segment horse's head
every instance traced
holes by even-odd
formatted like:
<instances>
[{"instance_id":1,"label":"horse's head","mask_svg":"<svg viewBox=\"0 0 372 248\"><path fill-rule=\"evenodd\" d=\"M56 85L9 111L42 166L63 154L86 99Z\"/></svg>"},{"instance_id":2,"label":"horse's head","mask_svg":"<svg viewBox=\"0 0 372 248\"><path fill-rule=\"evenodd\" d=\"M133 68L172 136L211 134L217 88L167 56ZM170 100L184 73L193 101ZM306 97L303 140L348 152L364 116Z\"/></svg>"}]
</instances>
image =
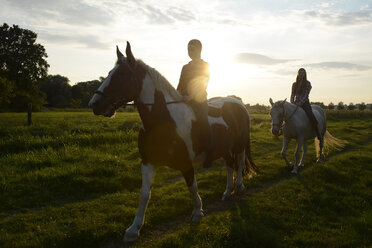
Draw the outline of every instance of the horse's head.
<instances>
[{"instance_id":1,"label":"horse's head","mask_svg":"<svg viewBox=\"0 0 372 248\"><path fill-rule=\"evenodd\" d=\"M283 101L278 101L274 103L272 99L270 97L269 101L271 105L270 113L272 120L272 126L271 130L274 135L279 136L282 134L282 126L284 119L284 102L285 104L286 100L285 98Z\"/></svg>"},{"instance_id":2,"label":"horse's head","mask_svg":"<svg viewBox=\"0 0 372 248\"><path fill-rule=\"evenodd\" d=\"M142 85L142 81L144 74L143 69L139 67L132 53L129 42L127 42L126 57L121 53L117 46L117 61L113 69L109 73L107 77L100 86L91 99L88 105L93 108L94 114L109 117L113 116L118 108L124 104L131 101L135 101L138 97L140 93Z\"/></svg>"}]
</instances>

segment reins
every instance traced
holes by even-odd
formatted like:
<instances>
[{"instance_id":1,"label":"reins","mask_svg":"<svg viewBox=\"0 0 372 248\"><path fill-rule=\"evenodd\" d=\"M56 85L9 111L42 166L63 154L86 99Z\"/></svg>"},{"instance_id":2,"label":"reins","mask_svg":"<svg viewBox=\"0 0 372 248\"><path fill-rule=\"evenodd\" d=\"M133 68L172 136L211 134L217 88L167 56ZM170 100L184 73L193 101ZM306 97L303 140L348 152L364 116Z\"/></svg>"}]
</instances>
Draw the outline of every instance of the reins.
<instances>
[{"instance_id":1,"label":"reins","mask_svg":"<svg viewBox=\"0 0 372 248\"><path fill-rule=\"evenodd\" d=\"M120 106L136 106L139 104L137 103L125 103L125 99L123 99L118 101L112 104L117 107ZM105 94L101 91L96 90L94 93L102 96L107 98L111 98ZM183 101L170 101L165 103L167 104L165 105L171 104L182 103L186 103ZM139 103L142 105L151 106L155 104L156 103Z\"/></svg>"}]
</instances>

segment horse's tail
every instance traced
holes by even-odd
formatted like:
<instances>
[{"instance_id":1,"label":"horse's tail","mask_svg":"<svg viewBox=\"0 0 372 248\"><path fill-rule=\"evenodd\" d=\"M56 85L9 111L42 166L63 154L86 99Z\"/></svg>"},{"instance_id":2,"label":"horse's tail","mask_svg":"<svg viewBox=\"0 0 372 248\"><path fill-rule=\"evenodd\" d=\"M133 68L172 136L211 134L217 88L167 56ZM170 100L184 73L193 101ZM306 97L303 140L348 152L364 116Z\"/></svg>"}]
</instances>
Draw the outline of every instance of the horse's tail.
<instances>
[{"instance_id":1,"label":"horse's tail","mask_svg":"<svg viewBox=\"0 0 372 248\"><path fill-rule=\"evenodd\" d=\"M245 166L243 172L243 176L248 175L248 177L250 177L260 172L258 168L253 161L252 157L251 152L250 127L250 121L249 119L247 141L245 147Z\"/></svg>"},{"instance_id":2,"label":"horse's tail","mask_svg":"<svg viewBox=\"0 0 372 248\"><path fill-rule=\"evenodd\" d=\"M344 147L348 142L344 140L339 139L333 136L327 131L326 131L323 138L324 138L324 142L323 155L325 155L332 149L340 150L340 149L344 148ZM316 137L314 140L317 157L318 155L319 157L320 143L319 141Z\"/></svg>"}]
</instances>

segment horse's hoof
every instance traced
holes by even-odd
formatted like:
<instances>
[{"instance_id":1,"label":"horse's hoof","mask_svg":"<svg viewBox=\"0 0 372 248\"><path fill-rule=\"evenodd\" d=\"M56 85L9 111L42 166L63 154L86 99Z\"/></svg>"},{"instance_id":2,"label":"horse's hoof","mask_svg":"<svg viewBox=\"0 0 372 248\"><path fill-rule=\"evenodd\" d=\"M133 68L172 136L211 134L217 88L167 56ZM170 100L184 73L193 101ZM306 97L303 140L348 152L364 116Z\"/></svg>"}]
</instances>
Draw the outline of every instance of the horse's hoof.
<instances>
[{"instance_id":1,"label":"horse's hoof","mask_svg":"<svg viewBox=\"0 0 372 248\"><path fill-rule=\"evenodd\" d=\"M297 170L292 170L291 173L296 175L297 174Z\"/></svg>"},{"instance_id":2,"label":"horse's hoof","mask_svg":"<svg viewBox=\"0 0 372 248\"><path fill-rule=\"evenodd\" d=\"M319 163L324 162L324 158L325 157L321 156L317 159L316 163Z\"/></svg>"},{"instance_id":3,"label":"horse's hoof","mask_svg":"<svg viewBox=\"0 0 372 248\"><path fill-rule=\"evenodd\" d=\"M204 215L203 210L197 210L199 211L195 211L192 213L191 220L193 222L199 222Z\"/></svg>"},{"instance_id":4,"label":"horse's hoof","mask_svg":"<svg viewBox=\"0 0 372 248\"><path fill-rule=\"evenodd\" d=\"M300 167L304 167L304 164L302 163L298 166Z\"/></svg>"},{"instance_id":5,"label":"horse's hoof","mask_svg":"<svg viewBox=\"0 0 372 248\"><path fill-rule=\"evenodd\" d=\"M132 232L126 231L124 236L123 238L123 242L128 243L130 243L136 241L139 237L139 232Z\"/></svg>"},{"instance_id":6,"label":"horse's hoof","mask_svg":"<svg viewBox=\"0 0 372 248\"><path fill-rule=\"evenodd\" d=\"M242 185L237 185L236 188L236 193L239 194L243 194L244 193L246 188L245 188L244 184L240 184Z\"/></svg>"},{"instance_id":7,"label":"horse's hoof","mask_svg":"<svg viewBox=\"0 0 372 248\"><path fill-rule=\"evenodd\" d=\"M320 155L317 160L316 163L320 163L325 161L325 159L323 155L324 154L320 154Z\"/></svg>"},{"instance_id":8,"label":"horse's hoof","mask_svg":"<svg viewBox=\"0 0 372 248\"><path fill-rule=\"evenodd\" d=\"M232 197L231 192L230 194L225 192L222 197L221 200L223 201L227 201L231 199Z\"/></svg>"}]
</instances>

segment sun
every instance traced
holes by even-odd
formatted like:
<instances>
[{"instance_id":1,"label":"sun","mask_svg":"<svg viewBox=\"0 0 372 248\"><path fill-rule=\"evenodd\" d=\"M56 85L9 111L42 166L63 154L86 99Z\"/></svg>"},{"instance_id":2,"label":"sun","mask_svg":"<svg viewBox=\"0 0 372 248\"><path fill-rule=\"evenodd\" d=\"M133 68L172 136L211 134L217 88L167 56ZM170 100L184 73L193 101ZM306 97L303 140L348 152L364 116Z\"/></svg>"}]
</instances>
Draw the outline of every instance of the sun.
<instances>
[{"instance_id":1,"label":"sun","mask_svg":"<svg viewBox=\"0 0 372 248\"><path fill-rule=\"evenodd\" d=\"M252 65L242 64L234 62L233 57L233 53L226 53L229 55L222 55L216 51L208 50L203 56L204 60L209 63L210 67L210 78L207 90L208 94L208 98L216 96L220 96L235 95L239 96L244 94L244 92L240 92L242 88L247 88L242 84L249 83L245 79L258 73L259 69Z\"/></svg>"}]
</instances>

